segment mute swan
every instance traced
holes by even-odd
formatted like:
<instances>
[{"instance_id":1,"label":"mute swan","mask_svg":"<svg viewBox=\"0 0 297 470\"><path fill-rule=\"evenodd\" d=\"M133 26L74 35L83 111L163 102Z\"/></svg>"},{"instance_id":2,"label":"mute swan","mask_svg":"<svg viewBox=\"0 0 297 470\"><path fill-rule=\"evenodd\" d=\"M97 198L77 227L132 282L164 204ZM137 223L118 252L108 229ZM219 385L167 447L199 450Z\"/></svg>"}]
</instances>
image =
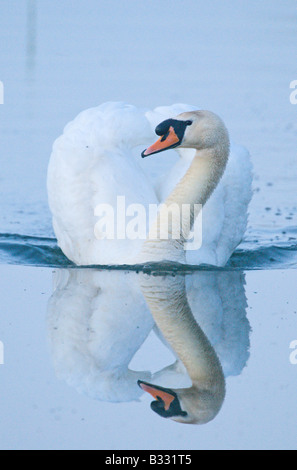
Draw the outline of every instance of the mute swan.
<instances>
[{"instance_id":1,"label":"mute swan","mask_svg":"<svg viewBox=\"0 0 297 470\"><path fill-rule=\"evenodd\" d=\"M74 121L67 125L62 136L58 138L54 144L48 171L48 188L49 204L52 212L54 230L60 247L67 257L78 265L111 264L132 264L138 261L143 239L98 239L93 232L97 219L94 213L96 206L101 203L116 207L117 196L125 196L127 204L141 203L147 211L149 204L156 204L163 201L183 177L190 165L195 153L194 149L177 148L172 151L172 165L170 157L166 162L166 176L160 179L164 169L164 162L156 159L149 164L142 165L138 154L136 159L137 147L150 142L153 135L152 128L164 118L171 117L185 111L193 111L197 107L181 104L157 108L153 111L141 110L123 103L107 103L80 113ZM200 250L189 250L186 254L186 262L193 264L205 263L215 265L224 265L242 239L247 224L247 209L251 196L251 167L248 152L242 147L231 143L231 151L229 161L223 176L213 193L203 208L203 242ZM176 161L176 150L180 155L180 159Z\"/></svg>"},{"instance_id":2,"label":"mute swan","mask_svg":"<svg viewBox=\"0 0 297 470\"><path fill-rule=\"evenodd\" d=\"M139 277L135 272L101 271L94 269L60 269L54 273L54 291L48 303L47 327L51 356L56 376L78 391L96 400L115 402L138 400L143 392L137 385L137 379L168 388L175 388L188 385L189 381L186 371L180 360L169 366L152 374L136 366L131 362L153 328L154 322L147 305L138 281ZM248 359L249 335L250 330L245 310L246 300L244 289L244 278L240 272L197 271L185 277L186 295L195 319L198 323L216 351L225 376L240 374ZM176 337L182 348L188 349L188 340L186 330L176 328ZM161 302L159 286L164 287L163 279L157 277L158 290L154 292L154 299ZM155 334L169 347L163 335L170 326L170 321L163 332L155 327ZM171 290L184 288L183 284L173 284L166 282ZM178 295L184 295L181 290Z\"/></svg>"}]
</instances>

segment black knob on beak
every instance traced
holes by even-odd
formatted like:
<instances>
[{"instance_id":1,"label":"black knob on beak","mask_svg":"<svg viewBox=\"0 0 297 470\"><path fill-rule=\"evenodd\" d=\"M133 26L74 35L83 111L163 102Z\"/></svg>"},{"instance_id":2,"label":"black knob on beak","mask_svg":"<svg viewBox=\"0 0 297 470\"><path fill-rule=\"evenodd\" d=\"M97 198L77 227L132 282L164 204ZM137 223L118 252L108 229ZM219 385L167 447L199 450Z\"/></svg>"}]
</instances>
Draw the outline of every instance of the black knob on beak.
<instances>
[{"instance_id":1,"label":"black knob on beak","mask_svg":"<svg viewBox=\"0 0 297 470\"><path fill-rule=\"evenodd\" d=\"M156 127L155 132L158 136L162 136L166 134L168 131L170 127L174 125L174 120L172 119L168 119L162 122Z\"/></svg>"}]
</instances>

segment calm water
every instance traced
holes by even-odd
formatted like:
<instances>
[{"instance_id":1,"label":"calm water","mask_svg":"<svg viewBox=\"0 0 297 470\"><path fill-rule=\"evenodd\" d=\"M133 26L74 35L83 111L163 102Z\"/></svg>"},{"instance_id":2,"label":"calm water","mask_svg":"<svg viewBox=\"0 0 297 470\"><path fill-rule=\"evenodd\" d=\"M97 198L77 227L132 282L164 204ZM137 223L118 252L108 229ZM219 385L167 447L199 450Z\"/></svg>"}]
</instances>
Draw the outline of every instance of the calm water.
<instances>
[{"instance_id":1,"label":"calm water","mask_svg":"<svg viewBox=\"0 0 297 470\"><path fill-rule=\"evenodd\" d=\"M151 396L142 394L135 381L140 379L168 387L190 386L185 376L177 371L175 358L153 327L152 319L143 302L135 273L102 272L93 270L64 270L53 274L51 269L1 265L0 269L1 277L1 340L4 345L4 365L0 365L1 388L0 415L0 444L3 449L249 449L296 449L296 395L297 375L296 354L290 346L297 338L296 327L297 311L295 270L248 271L244 277L241 273L197 273L186 277L189 298L194 315L210 338L218 354L226 376L226 396L222 407L214 420L204 425L185 425L161 418L150 409ZM59 288L53 293L53 276ZM201 297L204 293L209 298L207 303Z\"/></svg>"},{"instance_id":2,"label":"calm water","mask_svg":"<svg viewBox=\"0 0 297 470\"><path fill-rule=\"evenodd\" d=\"M4 85L4 104L0 105L1 168L0 185L0 238L1 304L0 341L4 348L4 365L0 365L2 398L0 405L0 448L45 448L150 449L257 448L296 448L295 427L297 412L295 401L296 367L292 362L290 344L297 338L296 327L297 206L296 199L296 107L290 103L290 82L297 79L296 60L296 6L294 1L224 2L214 1L209 6L197 0L187 0L172 7L172 2L161 0L156 7L147 2L87 1L68 2L24 0L0 0L0 79ZM136 269L122 270L75 269L58 248L52 230L46 191L46 172L52 144L67 122L82 110L108 100L121 101L150 108L163 104L186 102L216 111L226 122L233 140L249 148L254 166L254 192L246 236L223 271L206 267L182 272L177 267L163 266L163 272L185 277L187 293L194 315L215 348L226 376L227 392L223 407L214 421L202 427L181 425L159 418L149 409L150 397L143 397L135 384L138 377L172 387L188 378L177 370L174 357L156 331L142 294ZM154 272L155 267L146 267L146 272Z\"/></svg>"}]
</instances>

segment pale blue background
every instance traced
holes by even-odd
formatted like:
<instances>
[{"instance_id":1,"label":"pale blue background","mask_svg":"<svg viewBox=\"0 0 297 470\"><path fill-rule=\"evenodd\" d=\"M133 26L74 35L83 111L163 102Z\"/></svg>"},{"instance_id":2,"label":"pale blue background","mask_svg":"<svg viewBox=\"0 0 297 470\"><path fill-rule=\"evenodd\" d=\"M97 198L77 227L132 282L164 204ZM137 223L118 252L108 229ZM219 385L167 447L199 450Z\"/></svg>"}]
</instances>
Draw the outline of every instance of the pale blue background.
<instances>
[{"instance_id":1,"label":"pale blue background","mask_svg":"<svg viewBox=\"0 0 297 470\"><path fill-rule=\"evenodd\" d=\"M268 238L287 226L296 227L296 155L297 107L290 103L290 81L297 79L296 54L296 2L292 0L232 0L207 2L200 0L160 0L155 2L146 0L0 0L0 77L5 89L5 103L0 106L0 195L0 232L51 237L52 231L46 192L46 170L53 140L61 133L64 125L83 109L111 100L119 100L146 107L183 102L214 110L224 118L233 139L249 148L255 171L253 200L250 210L249 234L268 232ZM297 338L296 317L296 271L251 272L247 274L248 318L251 324L251 357L241 376L228 379L226 402L216 420L205 426L184 426L162 419L150 411L148 396L142 402L115 404L98 402L80 395L55 377L47 344L46 305L52 291L52 270L1 265L0 304L1 311L0 338L5 347L5 365L0 367L0 447L4 449L74 449L187 449L296 448L296 381L297 367L289 363L289 343ZM165 349L153 335L136 360L155 371L172 360Z\"/></svg>"}]
</instances>

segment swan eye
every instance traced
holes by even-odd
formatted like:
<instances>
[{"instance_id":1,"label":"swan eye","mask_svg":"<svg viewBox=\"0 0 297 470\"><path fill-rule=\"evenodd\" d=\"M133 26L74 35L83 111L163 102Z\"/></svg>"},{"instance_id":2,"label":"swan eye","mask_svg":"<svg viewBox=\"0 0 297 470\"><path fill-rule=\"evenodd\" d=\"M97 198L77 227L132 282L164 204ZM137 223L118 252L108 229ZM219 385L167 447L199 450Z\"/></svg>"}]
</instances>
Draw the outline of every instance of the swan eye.
<instances>
[{"instance_id":1,"label":"swan eye","mask_svg":"<svg viewBox=\"0 0 297 470\"><path fill-rule=\"evenodd\" d=\"M188 126L190 126L193 122L194 121L188 120L184 123Z\"/></svg>"}]
</instances>

